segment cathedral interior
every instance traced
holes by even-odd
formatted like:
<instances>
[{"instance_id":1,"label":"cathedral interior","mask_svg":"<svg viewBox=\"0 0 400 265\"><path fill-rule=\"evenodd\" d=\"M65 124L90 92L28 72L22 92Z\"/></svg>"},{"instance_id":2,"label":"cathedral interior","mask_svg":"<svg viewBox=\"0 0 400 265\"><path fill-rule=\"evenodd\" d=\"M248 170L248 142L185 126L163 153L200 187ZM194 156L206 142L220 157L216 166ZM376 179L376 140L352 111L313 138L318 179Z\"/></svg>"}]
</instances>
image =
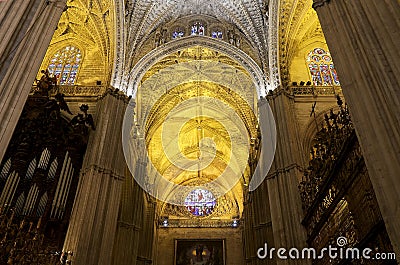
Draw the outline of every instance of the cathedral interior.
<instances>
[{"instance_id":1,"label":"cathedral interior","mask_svg":"<svg viewBox=\"0 0 400 265\"><path fill-rule=\"evenodd\" d=\"M400 49L400 2L396 0L33 0L2 0L0 7L0 264L163 265L400 264ZM323 251L333 246L347 255L332 255Z\"/></svg>"}]
</instances>

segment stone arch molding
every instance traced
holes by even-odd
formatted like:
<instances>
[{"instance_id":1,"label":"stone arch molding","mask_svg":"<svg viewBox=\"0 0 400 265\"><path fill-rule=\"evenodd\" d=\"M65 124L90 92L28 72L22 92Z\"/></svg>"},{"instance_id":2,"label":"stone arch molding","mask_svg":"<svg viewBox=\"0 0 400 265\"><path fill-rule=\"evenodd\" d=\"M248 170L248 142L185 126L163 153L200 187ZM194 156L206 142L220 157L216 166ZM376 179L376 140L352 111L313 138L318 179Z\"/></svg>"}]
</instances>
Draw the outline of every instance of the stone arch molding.
<instances>
[{"instance_id":1,"label":"stone arch molding","mask_svg":"<svg viewBox=\"0 0 400 265\"><path fill-rule=\"evenodd\" d=\"M261 138L261 152L260 156L263 162L258 164L248 186L250 191L255 190L263 181L272 163L276 145L276 128L272 112L265 97L268 84L264 73L251 57L236 47L221 41L201 36L188 36L167 43L158 47L147 54L133 67L127 77L128 81L125 90L132 98L126 110L123 124L122 143L126 162L131 173L140 186L147 192L158 199L173 204L184 205L182 194L187 194L192 190L191 186L180 185L164 178L152 164L150 159L144 157L148 156L144 135L145 135L143 124L138 123L135 111L135 100L137 91L146 73L157 63L169 55L185 49L198 46L210 49L226 55L239 64L247 73L248 82L256 91L259 98L257 105ZM236 145L232 147L233 153L230 165L214 181L200 185L213 193L217 198L232 189L242 175L248 161L248 145L246 128L242 126L236 112L230 108L226 108L220 100L214 100L211 104L214 108L204 108L204 115L214 116L217 110L220 118L221 110L225 111L223 117L230 117L221 119L227 128L231 128ZM162 134L163 138L161 144L168 143L177 138L176 133L180 132L174 129L181 125L173 123L173 119L167 119L171 121L165 131L173 133L174 135ZM197 105L190 99L179 105L184 109L188 106L192 107ZM188 163L183 159L183 163L177 164L178 168L188 169ZM146 170L150 170L153 174L145 175ZM147 111L139 111L145 115L149 115ZM179 118L179 123L185 122ZM177 150L175 147L167 150ZM145 116L139 120L146 120ZM182 109L176 109L178 113ZM141 153L144 156L136 156ZM232 178L233 174L237 178Z\"/></svg>"},{"instance_id":2,"label":"stone arch molding","mask_svg":"<svg viewBox=\"0 0 400 265\"><path fill-rule=\"evenodd\" d=\"M128 83L125 91L128 95L132 95L135 97L139 84L145 74L152 66L163 58L170 54L186 48L197 46L202 46L225 54L239 63L249 73L254 84L259 97L265 97L269 83L265 76L265 74L254 60L244 52L236 47L224 42L207 37L201 36L189 36L175 40L158 47L147 54L133 67L128 76Z\"/></svg>"}]
</instances>

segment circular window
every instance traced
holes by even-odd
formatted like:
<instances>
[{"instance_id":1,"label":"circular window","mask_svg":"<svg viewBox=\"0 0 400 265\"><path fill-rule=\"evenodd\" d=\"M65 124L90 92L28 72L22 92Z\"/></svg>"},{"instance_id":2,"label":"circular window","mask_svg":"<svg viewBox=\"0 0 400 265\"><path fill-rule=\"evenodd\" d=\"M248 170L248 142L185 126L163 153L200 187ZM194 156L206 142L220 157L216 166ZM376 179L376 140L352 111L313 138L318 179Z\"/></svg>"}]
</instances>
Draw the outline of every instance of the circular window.
<instances>
[{"instance_id":1,"label":"circular window","mask_svg":"<svg viewBox=\"0 0 400 265\"><path fill-rule=\"evenodd\" d=\"M216 204L216 200L214 196L210 191L203 189L195 189L189 193L185 200L185 206L190 213L196 216L206 216L211 214Z\"/></svg>"}]
</instances>

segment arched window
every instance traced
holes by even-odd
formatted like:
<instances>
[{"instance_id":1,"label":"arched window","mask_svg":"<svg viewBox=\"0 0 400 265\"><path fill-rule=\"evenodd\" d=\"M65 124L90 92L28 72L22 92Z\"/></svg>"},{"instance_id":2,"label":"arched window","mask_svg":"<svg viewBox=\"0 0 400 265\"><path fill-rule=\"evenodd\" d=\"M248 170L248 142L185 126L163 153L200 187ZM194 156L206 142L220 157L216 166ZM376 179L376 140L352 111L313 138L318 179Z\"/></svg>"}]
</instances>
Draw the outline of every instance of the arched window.
<instances>
[{"instance_id":1,"label":"arched window","mask_svg":"<svg viewBox=\"0 0 400 265\"><path fill-rule=\"evenodd\" d=\"M310 52L307 57L307 63L311 74L313 85L318 86L323 86L340 85L339 79L330 54L321 48L316 48Z\"/></svg>"},{"instance_id":2,"label":"arched window","mask_svg":"<svg viewBox=\"0 0 400 265\"><path fill-rule=\"evenodd\" d=\"M199 35L204 36L205 32L205 29L203 23L199 22L197 22L193 24L191 28L191 35Z\"/></svg>"},{"instance_id":3,"label":"arched window","mask_svg":"<svg viewBox=\"0 0 400 265\"><path fill-rule=\"evenodd\" d=\"M223 34L221 30L214 30L213 32L212 30L211 36L212 38L216 38L221 39L223 38Z\"/></svg>"},{"instance_id":4,"label":"arched window","mask_svg":"<svg viewBox=\"0 0 400 265\"><path fill-rule=\"evenodd\" d=\"M177 28L172 34L172 39L174 39L179 38L184 36L184 32L181 28Z\"/></svg>"},{"instance_id":5,"label":"arched window","mask_svg":"<svg viewBox=\"0 0 400 265\"><path fill-rule=\"evenodd\" d=\"M81 60L81 53L79 49L73 46L67 46L62 49L56 52L50 62L48 69L49 73L57 77L57 83L60 85L74 85L75 83Z\"/></svg>"}]
</instances>

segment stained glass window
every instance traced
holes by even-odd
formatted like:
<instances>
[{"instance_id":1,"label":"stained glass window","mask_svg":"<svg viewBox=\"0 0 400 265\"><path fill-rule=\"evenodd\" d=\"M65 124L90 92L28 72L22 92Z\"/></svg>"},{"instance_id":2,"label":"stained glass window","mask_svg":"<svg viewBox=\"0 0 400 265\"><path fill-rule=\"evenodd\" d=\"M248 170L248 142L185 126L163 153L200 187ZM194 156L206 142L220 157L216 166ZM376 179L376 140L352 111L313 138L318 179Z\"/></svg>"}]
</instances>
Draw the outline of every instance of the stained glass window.
<instances>
[{"instance_id":1,"label":"stained glass window","mask_svg":"<svg viewBox=\"0 0 400 265\"><path fill-rule=\"evenodd\" d=\"M184 36L184 32L183 30L178 28L178 29L175 30L172 34L172 38L174 39L179 38Z\"/></svg>"},{"instance_id":2,"label":"stained glass window","mask_svg":"<svg viewBox=\"0 0 400 265\"><path fill-rule=\"evenodd\" d=\"M211 37L214 38L222 39L223 38L223 34L222 31L216 30L212 32Z\"/></svg>"},{"instance_id":3,"label":"stained glass window","mask_svg":"<svg viewBox=\"0 0 400 265\"><path fill-rule=\"evenodd\" d=\"M316 48L310 52L307 57L307 62L310 72L312 79L313 85L318 86L323 86L340 85L339 79L332 60L330 53L321 48Z\"/></svg>"},{"instance_id":4,"label":"stained glass window","mask_svg":"<svg viewBox=\"0 0 400 265\"><path fill-rule=\"evenodd\" d=\"M57 83L60 85L74 85L75 83L82 57L81 53L79 49L73 46L67 46L62 49L56 52L50 62L48 69L50 75L54 75L57 79Z\"/></svg>"},{"instance_id":5,"label":"stained glass window","mask_svg":"<svg viewBox=\"0 0 400 265\"><path fill-rule=\"evenodd\" d=\"M197 22L193 24L191 28L191 35L200 35L204 36L205 32L205 30L204 26L201 22Z\"/></svg>"},{"instance_id":6,"label":"stained glass window","mask_svg":"<svg viewBox=\"0 0 400 265\"><path fill-rule=\"evenodd\" d=\"M199 217L204 216L210 215L212 212L216 204L216 200L214 196L210 191L203 189L195 189L189 193L185 200L185 205L188 211L192 214Z\"/></svg>"}]
</instances>

